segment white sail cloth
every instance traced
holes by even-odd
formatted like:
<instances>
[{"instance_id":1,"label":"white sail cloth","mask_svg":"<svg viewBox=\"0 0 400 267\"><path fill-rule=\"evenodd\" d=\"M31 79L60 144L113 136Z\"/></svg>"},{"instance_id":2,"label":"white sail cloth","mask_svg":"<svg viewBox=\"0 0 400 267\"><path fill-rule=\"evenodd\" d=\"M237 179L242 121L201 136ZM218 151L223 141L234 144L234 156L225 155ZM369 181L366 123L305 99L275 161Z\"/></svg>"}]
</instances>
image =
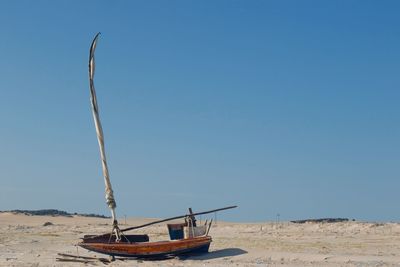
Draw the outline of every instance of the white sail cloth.
<instances>
[{"instance_id":1,"label":"white sail cloth","mask_svg":"<svg viewBox=\"0 0 400 267\"><path fill-rule=\"evenodd\" d=\"M100 152L103 173L105 185L105 196L107 204L111 210L113 221L116 221L116 216L115 212L116 204L110 180L105 151L104 144L104 137L99 115L99 110L98 108L96 94L94 85L95 61L94 55L98 38L100 33L95 36L90 48L89 65L89 73L91 101L92 110L97 136Z\"/></svg>"}]
</instances>

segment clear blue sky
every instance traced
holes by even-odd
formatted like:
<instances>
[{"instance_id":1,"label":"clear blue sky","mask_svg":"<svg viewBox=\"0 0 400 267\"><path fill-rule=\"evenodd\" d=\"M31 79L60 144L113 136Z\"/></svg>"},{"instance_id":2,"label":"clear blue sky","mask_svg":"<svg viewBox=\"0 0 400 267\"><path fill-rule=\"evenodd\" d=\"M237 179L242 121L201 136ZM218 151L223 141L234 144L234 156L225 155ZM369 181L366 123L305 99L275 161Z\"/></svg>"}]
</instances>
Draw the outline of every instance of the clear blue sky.
<instances>
[{"instance_id":1,"label":"clear blue sky","mask_svg":"<svg viewBox=\"0 0 400 267\"><path fill-rule=\"evenodd\" d=\"M237 204L240 208L220 214L222 219L238 221L274 220L278 212L284 220L317 217L345 217L367 220L400 221L400 27L400 3L396 1L117 1L0 1L0 149L0 210L55 208L70 211L109 214L104 197L104 186L95 131L90 109L87 64L90 42L98 31L102 32L96 53L96 86L118 215L161 217L180 214L190 207L197 211Z\"/></svg>"}]
</instances>

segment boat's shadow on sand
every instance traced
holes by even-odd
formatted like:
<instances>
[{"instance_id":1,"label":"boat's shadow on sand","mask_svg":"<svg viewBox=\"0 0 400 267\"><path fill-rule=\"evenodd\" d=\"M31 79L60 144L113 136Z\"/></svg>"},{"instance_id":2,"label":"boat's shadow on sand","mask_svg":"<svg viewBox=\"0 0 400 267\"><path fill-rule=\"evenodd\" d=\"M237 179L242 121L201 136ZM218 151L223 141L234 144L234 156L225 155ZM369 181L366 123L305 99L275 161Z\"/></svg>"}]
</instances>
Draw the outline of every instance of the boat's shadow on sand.
<instances>
[{"instance_id":1,"label":"boat's shadow on sand","mask_svg":"<svg viewBox=\"0 0 400 267\"><path fill-rule=\"evenodd\" d=\"M141 262L146 261L161 261L173 259L177 259L185 261L186 260L208 260L220 258L231 257L249 253L247 251L237 248L227 248L225 249L217 250L206 253L197 254L188 254L177 256L170 256L155 258L116 258L123 261L132 260L136 260Z\"/></svg>"},{"instance_id":2,"label":"boat's shadow on sand","mask_svg":"<svg viewBox=\"0 0 400 267\"><path fill-rule=\"evenodd\" d=\"M194 255L180 256L179 258L182 260L207 260L220 258L236 256L248 253L247 251L237 248L225 248L227 249L222 249L209 252L204 254Z\"/></svg>"}]
</instances>

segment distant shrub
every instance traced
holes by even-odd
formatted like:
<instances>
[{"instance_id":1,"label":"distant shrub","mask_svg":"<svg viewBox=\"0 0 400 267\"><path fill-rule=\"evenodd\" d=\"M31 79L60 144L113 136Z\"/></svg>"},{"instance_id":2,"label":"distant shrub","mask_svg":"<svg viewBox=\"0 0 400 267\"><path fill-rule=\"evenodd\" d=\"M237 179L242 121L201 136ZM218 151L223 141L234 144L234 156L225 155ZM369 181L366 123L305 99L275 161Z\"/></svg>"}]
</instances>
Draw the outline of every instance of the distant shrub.
<instances>
[{"instance_id":1,"label":"distant shrub","mask_svg":"<svg viewBox=\"0 0 400 267\"><path fill-rule=\"evenodd\" d=\"M21 210L17 209L17 210L4 211L6 212L10 212L18 214L23 214L31 216L60 216L71 217L74 215L82 216L87 217L108 218L110 218L109 216L94 214L95 213L88 214L70 213L63 211L55 209L51 209L33 210Z\"/></svg>"}]
</instances>

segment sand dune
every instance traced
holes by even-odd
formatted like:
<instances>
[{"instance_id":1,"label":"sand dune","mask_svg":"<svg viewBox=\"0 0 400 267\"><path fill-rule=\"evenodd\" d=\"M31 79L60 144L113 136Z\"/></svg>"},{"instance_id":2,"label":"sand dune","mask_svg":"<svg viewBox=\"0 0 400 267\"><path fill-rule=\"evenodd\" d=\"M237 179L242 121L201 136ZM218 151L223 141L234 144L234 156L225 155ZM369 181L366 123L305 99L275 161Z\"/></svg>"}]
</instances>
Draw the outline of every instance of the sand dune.
<instances>
[{"instance_id":1,"label":"sand dune","mask_svg":"<svg viewBox=\"0 0 400 267\"><path fill-rule=\"evenodd\" d=\"M109 266L261 266L400 266L400 224L394 223L386 223L380 224L359 222L313 223L297 224L285 222L279 223L229 223L219 222L210 229L213 240L208 254L178 259L171 259L160 261L144 261L140 260L118 261L112 262ZM81 217L77 216L70 217L30 216L6 213L0 213L0 266L82 266L82 263L72 263L60 262L56 260L58 252L84 256L99 257L108 257L76 247L76 244L84 234L104 233L110 230L109 219ZM162 224L149 227L142 230L149 234L151 240L162 240L168 239L166 226ZM131 226L150 221L152 219L128 219L127 224ZM89 264L103 266L102 262L95 262ZM51 222L51 225L43 226L47 222Z\"/></svg>"}]
</instances>

